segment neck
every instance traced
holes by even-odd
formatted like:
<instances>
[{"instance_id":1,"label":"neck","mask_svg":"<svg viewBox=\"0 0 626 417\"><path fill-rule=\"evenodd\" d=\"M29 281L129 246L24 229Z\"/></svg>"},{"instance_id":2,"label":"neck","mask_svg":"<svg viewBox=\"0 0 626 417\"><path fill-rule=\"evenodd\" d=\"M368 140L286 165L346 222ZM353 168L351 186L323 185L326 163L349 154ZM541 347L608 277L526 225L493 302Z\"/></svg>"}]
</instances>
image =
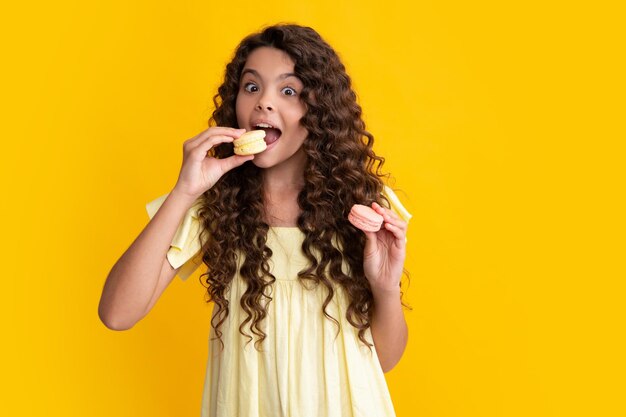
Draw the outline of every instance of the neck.
<instances>
[{"instance_id":1,"label":"neck","mask_svg":"<svg viewBox=\"0 0 626 417\"><path fill-rule=\"evenodd\" d=\"M306 160L306 156L301 149L287 161L273 167L264 169L263 176L264 189L270 193L279 193L288 190L301 190L304 185L304 168Z\"/></svg>"}]
</instances>

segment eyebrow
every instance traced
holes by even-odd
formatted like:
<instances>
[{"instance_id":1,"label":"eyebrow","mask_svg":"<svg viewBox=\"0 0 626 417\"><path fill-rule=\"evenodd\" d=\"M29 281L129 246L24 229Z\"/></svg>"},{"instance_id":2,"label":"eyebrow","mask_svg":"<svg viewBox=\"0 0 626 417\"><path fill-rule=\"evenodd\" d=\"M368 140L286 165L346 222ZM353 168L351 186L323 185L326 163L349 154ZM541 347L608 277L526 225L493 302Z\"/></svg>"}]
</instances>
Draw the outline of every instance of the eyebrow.
<instances>
[{"instance_id":1,"label":"eyebrow","mask_svg":"<svg viewBox=\"0 0 626 417\"><path fill-rule=\"evenodd\" d=\"M259 78L262 78L259 73L256 70L248 68L243 70L240 78L244 78L243 77L246 73L250 73L254 75ZM293 77L298 78L296 74L294 73L283 73L277 77L277 80L286 79L284 78Z\"/></svg>"}]
</instances>

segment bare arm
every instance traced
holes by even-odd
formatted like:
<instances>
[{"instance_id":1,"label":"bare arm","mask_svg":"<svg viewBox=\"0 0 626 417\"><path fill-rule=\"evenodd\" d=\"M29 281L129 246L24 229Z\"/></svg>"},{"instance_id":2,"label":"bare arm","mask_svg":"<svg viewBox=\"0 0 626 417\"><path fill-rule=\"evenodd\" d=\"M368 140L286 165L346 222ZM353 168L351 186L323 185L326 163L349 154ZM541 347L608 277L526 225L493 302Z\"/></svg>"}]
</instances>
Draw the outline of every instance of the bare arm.
<instances>
[{"instance_id":1,"label":"bare arm","mask_svg":"<svg viewBox=\"0 0 626 417\"><path fill-rule=\"evenodd\" d=\"M98 313L101 320L108 328L115 330L126 330L131 328L149 312L156 300L171 281L177 271L169 263L166 256L175 233L186 212L193 204L194 200L189 196L174 189L168 196L155 215L140 234L112 268L106 280L99 304Z\"/></svg>"},{"instance_id":2,"label":"bare arm","mask_svg":"<svg viewBox=\"0 0 626 417\"><path fill-rule=\"evenodd\" d=\"M374 310L371 322L371 330L379 361L384 373L389 372L399 361L402 356L407 344L408 338L408 328L404 316L400 299L400 292L398 288L398 291L384 292L374 292Z\"/></svg>"},{"instance_id":3,"label":"bare arm","mask_svg":"<svg viewBox=\"0 0 626 417\"><path fill-rule=\"evenodd\" d=\"M253 156L244 156L236 155L221 159L210 157L208 153L213 146L232 141L241 135L245 129L235 129L227 127L211 127L183 143L183 162L177 183L155 215L144 229L113 267L106 280L98 308L98 313L101 320L108 328L115 330L126 330L131 328L148 313L177 272L169 263L166 256L174 236L185 214L193 205L197 198L214 185L224 173L254 158Z\"/></svg>"},{"instance_id":4,"label":"bare arm","mask_svg":"<svg viewBox=\"0 0 626 417\"><path fill-rule=\"evenodd\" d=\"M371 287L374 301L371 322L371 328L372 336L383 372L388 372L396 365L402 356L408 342L408 327L403 314L401 299L400 283L406 254L406 233L408 224L393 211L383 207L374 202L371 207L384 218L384 224L378 232L365 232L367 238L364 250L364 271Z\"/></svg>"}]
</instances>

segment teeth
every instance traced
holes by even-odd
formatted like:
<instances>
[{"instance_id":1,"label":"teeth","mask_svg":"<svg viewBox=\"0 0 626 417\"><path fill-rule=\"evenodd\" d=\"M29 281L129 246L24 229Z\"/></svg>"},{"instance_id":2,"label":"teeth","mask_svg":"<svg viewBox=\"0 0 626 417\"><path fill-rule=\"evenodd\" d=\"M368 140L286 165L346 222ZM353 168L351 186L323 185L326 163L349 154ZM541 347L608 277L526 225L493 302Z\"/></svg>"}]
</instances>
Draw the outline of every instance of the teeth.
<instances>
[{"instance_id":1,"label":"teeth","mask_svg":"<svg viewBox=\"0 0 626 417\"><path fill-rule=\"evenodd\" d=\"M274 127L270 125L265 123L260 123L254 126L257 127L268 128L272 128Z\"/></svg>"}]
</instances>

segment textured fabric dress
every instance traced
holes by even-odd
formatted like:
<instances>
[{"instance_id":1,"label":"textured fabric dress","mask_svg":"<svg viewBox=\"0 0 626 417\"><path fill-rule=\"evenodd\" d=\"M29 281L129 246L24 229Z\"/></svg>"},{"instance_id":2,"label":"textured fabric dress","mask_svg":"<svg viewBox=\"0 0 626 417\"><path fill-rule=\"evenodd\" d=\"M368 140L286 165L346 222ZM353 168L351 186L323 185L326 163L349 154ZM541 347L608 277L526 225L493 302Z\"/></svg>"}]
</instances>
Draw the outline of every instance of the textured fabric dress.
<instances>
[{"instance_id":1,"label":"textured fabric dress","mask_svg":"<svg viewBox=\"0 0 626 417\"><path fill-rule=\"evenodd\" d=\"M273 298L270 302L264 301L268 315L260 324L266 336L258 352L254 345L257 338L250 330L250 322L243 328L246 334L253 336L252 341L240 333L239 327L248 315L240 307L239 301L246 288L246 284L237 273L226 293L229 304L229 315L220 327L224 344L223 351L211 327L201 413L201 417L390 417L395 415L391 398L374 345L371 350L358 339L358 332L346 319L348 300L342 287L334 284L334 297L325 310L340 323L340 327L322 314L322 306L328 290L322 285L315 286L308 280L302 285L296 274L309 264L300 248L305 235L296 227L270 227L266 241L273 253L270 263L272 273L276 278L267 294ZM189 209L177 230L166 258L174 268L180 267L178 275L184 281L202 264L199 237L200 225L197 217L198 201ZM390 188L385 187L384 193L390 201L392 209L407 222L411 217ZM168 193L146 204L149 217L153 217L168 195ZM369 328L364 334L367 341L374 344Z\"/></svg>"}]
</instances>

